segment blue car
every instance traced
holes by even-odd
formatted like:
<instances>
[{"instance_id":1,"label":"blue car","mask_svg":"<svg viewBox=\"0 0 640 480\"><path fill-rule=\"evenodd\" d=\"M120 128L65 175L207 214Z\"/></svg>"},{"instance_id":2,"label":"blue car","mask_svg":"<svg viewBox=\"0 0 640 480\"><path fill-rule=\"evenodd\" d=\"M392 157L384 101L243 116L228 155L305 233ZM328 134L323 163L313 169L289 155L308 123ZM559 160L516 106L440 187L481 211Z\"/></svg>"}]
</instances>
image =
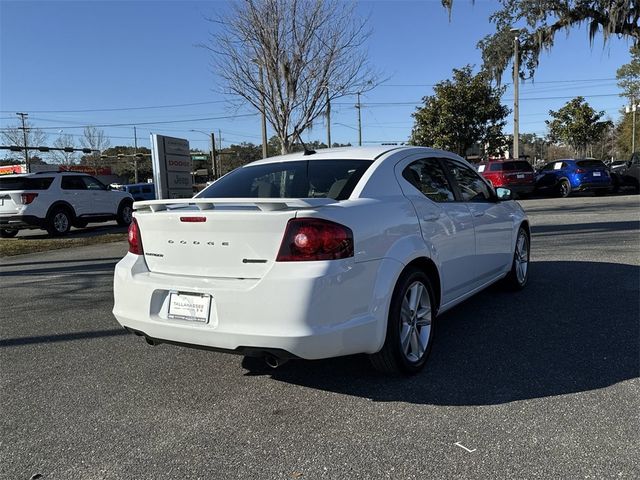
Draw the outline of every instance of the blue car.
<instances>
[{"instance_id":1,"label":"blue car","mask_svg":"<svg viewBox=\"0 0 640 480\"><path fill-rule=\"evenodd\" d=\"M150 200L156 200L154 184L152 183L138 183L136 184L121 185L119 188L121 190L127 192L131 194L135 201Z\"/></svg>"},{"instance_id":2,"label":"blue car","mask_svg":"<svg viewBox=\"0 0 640 480\"><path fill-rule=\"evenodd\" d=\"M547 164L536 174L536 191L541 193L554 194L561 197L568 197L572 192L581 191L592 191L597 194L603 194L611 190L612 180L607 167L602 161L589 159L562 159Z\"/></svg>"}]
</instances>

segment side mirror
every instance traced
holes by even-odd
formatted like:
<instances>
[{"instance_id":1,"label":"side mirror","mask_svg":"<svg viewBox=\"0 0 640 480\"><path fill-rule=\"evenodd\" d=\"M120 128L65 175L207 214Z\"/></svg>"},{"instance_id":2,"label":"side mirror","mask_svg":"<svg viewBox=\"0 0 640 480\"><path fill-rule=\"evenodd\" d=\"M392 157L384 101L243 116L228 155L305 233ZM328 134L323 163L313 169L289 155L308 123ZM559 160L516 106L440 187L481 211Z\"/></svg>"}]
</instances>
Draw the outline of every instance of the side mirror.
<instances>
[{"instance_id":1,"label":"side mirror","mask_svg":"<svg viewBox=\"0 0 640 480\"><path fill-rule=\"evenodd\" d=\"M496 189L496 194L499 201L504 201L513 200L513 194L511 190L507 188L499 187L497 188Z\"/></svg>"}]
</instances>

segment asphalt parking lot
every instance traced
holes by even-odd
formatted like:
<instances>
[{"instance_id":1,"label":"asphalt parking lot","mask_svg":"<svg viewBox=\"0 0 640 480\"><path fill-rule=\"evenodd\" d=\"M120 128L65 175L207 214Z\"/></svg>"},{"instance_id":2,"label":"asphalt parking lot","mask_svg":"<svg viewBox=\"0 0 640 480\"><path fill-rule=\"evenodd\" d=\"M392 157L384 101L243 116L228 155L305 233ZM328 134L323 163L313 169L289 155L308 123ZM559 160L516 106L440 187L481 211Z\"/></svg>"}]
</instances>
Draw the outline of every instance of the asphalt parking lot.
<instances>
[{"instance_id":1,"label":"asphalt parking lot","mask_svg":"<svg viewBox=\"0 0 640 480\"><path fill-rule=\"evenodd\" d=\"M280 369L257 375L243 369L241 357L164 345L153 347L120 329L112 316L112 269L127 247L118 243L15 257L1 260L0 383L0 479L84 479L337 478L639 478L639 409L640 195L523 200L533 225L531 280L525 291L513 294L494 286L440 317L429 365L422 374L409 378L388 378L373 372L364 356L309 362L291 362Z\"/></svg>"}]
</instances>

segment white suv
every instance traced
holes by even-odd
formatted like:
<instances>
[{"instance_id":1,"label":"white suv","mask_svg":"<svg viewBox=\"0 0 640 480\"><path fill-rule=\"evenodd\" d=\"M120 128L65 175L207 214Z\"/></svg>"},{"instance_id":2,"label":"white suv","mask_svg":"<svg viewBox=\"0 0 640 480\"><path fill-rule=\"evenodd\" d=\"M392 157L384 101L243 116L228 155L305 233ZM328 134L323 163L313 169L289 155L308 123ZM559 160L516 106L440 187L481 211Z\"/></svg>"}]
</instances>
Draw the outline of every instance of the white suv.
<instances>
[{"instance_id":1,"label":"white suv","mask_svg":"<svg viewBox=\"0 0 640 480\"><path fill-rule=\"evenodd\" d=\"M102 222L116 219L120 226L128 226L131 221L133 198L128 193L110 189L95 178L87 174L67 172L40 172L31 174L0 176L0 236L4 238L14 237L20 229L45 229L50 235L57 236L66 234L72 226L81 228L92 222Z\"/></svg>"}]
</instances>

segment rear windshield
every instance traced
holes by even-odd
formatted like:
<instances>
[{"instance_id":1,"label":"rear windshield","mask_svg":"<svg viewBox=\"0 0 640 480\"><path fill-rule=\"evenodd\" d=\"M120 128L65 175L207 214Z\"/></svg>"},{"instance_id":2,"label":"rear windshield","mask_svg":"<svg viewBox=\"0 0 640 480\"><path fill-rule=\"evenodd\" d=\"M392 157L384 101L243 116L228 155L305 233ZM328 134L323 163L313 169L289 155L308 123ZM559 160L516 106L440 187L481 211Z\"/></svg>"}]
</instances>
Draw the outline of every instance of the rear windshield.
<instances>
[{"instance_id":1,"label":"rear windshield","mask_svg":"<svg viewBox=\"0 0 640 480\"><path fill-rule=\"evenodd\" d=\"M53 177L20 177L6 176L4 177L0 177L0 191L19 190L47 190L53 181Z\"/></svg>"},{"instance_id":2,"label":"rear windshield","mask_svg":"<svg viewBox=\"0 0 640 480\"><path fill-rule=\"evenodd\" d=\"M364 173L373 162L369 160L313 160L272 163L238 168L214 183L200 193L198 198L332 198L336 200L342 200L348 198Z\"/></svg>"},{"instance_id":3,"label":"rear windshield","mask_svg":"<svg viewBox=\"0 0 640 480\"><path fill-rule=\"evenodd\" d=\"M579 167L586 168L606 168L605 164L601 161L597 160L579 160L581 161L576 161L576 165Z\"/></svg>"},{"instance_id":4,"label":"rear windshield","mask_svg":"<svg viewBox=\"0 0 640 480\"><path fill-rule=\"evenodd\" d=\"M511 161L507 162L494 163L490 164L490 171L521 171L532 172L533 170L532 166L528 162L524 161Z\"/></svg>"}]
</instances>

